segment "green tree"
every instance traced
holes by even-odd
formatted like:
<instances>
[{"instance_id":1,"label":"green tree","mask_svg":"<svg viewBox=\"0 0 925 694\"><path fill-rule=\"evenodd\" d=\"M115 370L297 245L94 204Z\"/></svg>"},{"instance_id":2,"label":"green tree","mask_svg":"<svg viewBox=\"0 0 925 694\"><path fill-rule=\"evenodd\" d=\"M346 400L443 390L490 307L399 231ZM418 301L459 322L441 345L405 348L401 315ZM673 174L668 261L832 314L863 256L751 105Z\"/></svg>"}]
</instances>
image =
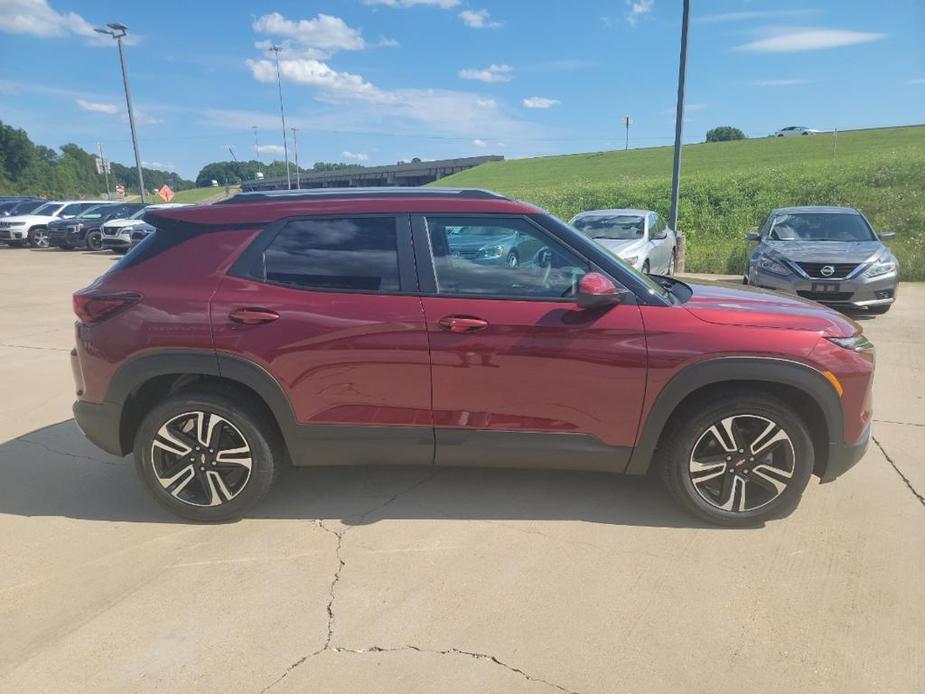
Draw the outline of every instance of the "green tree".
<instances>
[{"instance_id":1,"label":"green tree","mask_svg":"<svg viewBox=\"0 0 925 694\"><path fill-rule=\"evenodd\" d=\"M730 126L721 126L709 130L706 135L706 142L713 142L737 140L742 140L747 139L745 135L740 129Z\"/></svg>"}]
</instances>

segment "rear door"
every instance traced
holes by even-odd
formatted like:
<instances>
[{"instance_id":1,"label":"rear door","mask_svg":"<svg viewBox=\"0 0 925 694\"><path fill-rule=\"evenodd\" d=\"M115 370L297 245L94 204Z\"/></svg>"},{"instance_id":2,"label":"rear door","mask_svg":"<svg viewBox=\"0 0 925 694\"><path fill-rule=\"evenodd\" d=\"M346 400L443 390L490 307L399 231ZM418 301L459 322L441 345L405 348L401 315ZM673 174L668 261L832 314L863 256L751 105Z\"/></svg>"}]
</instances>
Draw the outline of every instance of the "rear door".
<instances>
[{"instance_id":1,"label":"rear door","mask_svg":"<svg viewBox=\"0 0 925 694\"><path fill-rule=\"evenodd\" d=\"M311 216L276 223L262 233L225 276L212 301L212 321L217 351L245 358L265 369L279 383L291 403L298 430L294 464L388 463L427 464L434 462L428 341L414 271L408 215Z\"/></svg>"},{"instance_id":2,"label":"rear door","mask_svg":"<svg viewBox=\"0 0 925 694\"><path fill-rule=\"evenodd\" d=\"M639 308L633 302L603 310L580 310L574 302L577 280L592 267L587 261L529 218L513 216L434 215L413 217L415 247L432 358L434 420L437 464L599 468L622 472L635 438L646 380L646 349ZM521 249L517 264L509 261L514 247Z\"/></svg>"}]
</instances>

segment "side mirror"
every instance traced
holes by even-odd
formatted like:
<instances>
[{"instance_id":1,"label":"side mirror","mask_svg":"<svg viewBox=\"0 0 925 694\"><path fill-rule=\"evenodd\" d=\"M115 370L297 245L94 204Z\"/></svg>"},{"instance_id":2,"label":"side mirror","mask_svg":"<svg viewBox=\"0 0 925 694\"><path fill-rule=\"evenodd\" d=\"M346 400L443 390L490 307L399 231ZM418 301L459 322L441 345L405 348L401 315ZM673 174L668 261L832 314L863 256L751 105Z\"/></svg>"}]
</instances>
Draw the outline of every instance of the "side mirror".
<instances>
[{"instance_id":1,"label":"side mirror","mask_svg":"<svg viewBox=\"0 0 925 694\"><path fill-rule=\"evenodd\" d=\"M760 240L760 236L759 232L755 229L746 231L744 235L746 240L752 241L756 241Z\"/></svg>"},{"instance_id":2,"label":"side mirror","mask_svg":"<svg viewBox=\"0 0 925 694\"><path fill-rule=\"evenodd\" d=\"M887 231L883 231L878 233L878 237L883 241L892 240L895 236L895 232Z\"/></svg>"},{"instance_id":3,"label":"side mirror","mask_svg":"<svg viewBox=\"0 0 925 694\"><path fill-rule=\"evenodd\" d=\"M577 304L580 308L587 309L616 305L623 302L628 292L617 287L611 279L598 272L589 272L579 279L577 298Z\"/></svg>"},{"instance_id":4,"label":"side mirror","mask_svg":"<svg viewBox=\"0 0 925 694\"><path fill-rule=\"evenodd\" d=\"M664 230L652 236L651 235L651 240L662 240L666 239L668 235L667 230Z\"/></svg>"}]
</instances>

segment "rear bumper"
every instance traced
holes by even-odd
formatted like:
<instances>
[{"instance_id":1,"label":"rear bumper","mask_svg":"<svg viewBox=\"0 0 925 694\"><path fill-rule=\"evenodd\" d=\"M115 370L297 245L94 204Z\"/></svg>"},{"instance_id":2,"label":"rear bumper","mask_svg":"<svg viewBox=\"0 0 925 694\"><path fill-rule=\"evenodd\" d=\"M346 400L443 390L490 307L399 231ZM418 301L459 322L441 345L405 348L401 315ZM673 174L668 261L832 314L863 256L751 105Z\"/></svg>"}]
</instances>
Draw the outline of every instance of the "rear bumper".
<instances>
[{"instance_id":1,"label":"rear bumper","mask_svg":"<svg viewBox=\"0 0 925 694\"><path fill-rule=\"evenodd\" d=\"M853 444L839 443L829 443L829 453L825 471L821 478L822 483L833 481L858 463L864 455L869 445L871 434L871 426L868 424L859 440Z\"/></svg>"},{"instance_id":2,"label":"rear bumper","mask_svg":"<svg viewBox=\"0 0 925 694\"><path fill-rule=\"evenodd\" d=\"M118 456L124 456L128 452L122 450L119 427L121 409L114 403L94 403L78 400L73 405L74 420L87 439L108 453Z\"/></svg>"}]
</instances>

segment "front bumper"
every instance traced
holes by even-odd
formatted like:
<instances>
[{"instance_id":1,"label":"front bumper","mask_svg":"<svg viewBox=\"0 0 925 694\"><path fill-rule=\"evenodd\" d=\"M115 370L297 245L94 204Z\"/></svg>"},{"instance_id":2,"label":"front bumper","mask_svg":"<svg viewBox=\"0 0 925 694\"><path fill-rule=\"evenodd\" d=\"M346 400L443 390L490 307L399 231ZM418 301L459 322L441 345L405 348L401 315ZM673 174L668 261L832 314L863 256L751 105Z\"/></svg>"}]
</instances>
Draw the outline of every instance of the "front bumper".
<instances>
[{"instance_id":1,"label":"front bumper","mask_svg":"<svg viewBox=\"0 0 925 694\"><path fill-rule=\"evenodd\" d=\"M47 237L50 246L65 247L72 247L77 246L83 243L83 238L80 231L69 228L54 228L48 230Z\"/></svg>"},{"instance_id":2,"label":"front bumper","mask_svg":"<svg viewBox=\"0 0 925 694\"><path fill-rule=\"evenodd\" d=\"M17 229L6 228L8 229L0 229L0 242L25 240L29 234L25 228Z\"/></svg>"},{"instance_id":3,"label":"front bumper","mask_svg":"<svg viewBox=\"0 0 925 694\"><path fill-rule=\"evenodd\" d=\"M871 427L869 423L859 440L851 445L842 442L829 444L828 459L824 472L821 476L821 483L831 482L858 463L864 455L869 445L871 434Z\"/></svg>"},{"instance_id":4,"label":"front bumper","mask_svg":"<svg viewBox=\"0 0 925 694\"><path fill-rule=\"evenodd\" d=\"M102 240L102 244L103 248L112 249L128 249L131 245L131 239L130 235L114 236L103 235Z\"/></svg>"},{"instance_id":5,"label":"front bumper","mask_svg":"<svg viewBox=\"0 0 925 694\"><path fill-rule=\"evenodd\" d=\"M895 272L875 278L866 278L862 275L849 279L813 279L796 276L782 277L756 269L749 282L755 286L794 294L826 305L860 308L892 304L896 299L898 276Z\"/></svg>"}]
</instances>

